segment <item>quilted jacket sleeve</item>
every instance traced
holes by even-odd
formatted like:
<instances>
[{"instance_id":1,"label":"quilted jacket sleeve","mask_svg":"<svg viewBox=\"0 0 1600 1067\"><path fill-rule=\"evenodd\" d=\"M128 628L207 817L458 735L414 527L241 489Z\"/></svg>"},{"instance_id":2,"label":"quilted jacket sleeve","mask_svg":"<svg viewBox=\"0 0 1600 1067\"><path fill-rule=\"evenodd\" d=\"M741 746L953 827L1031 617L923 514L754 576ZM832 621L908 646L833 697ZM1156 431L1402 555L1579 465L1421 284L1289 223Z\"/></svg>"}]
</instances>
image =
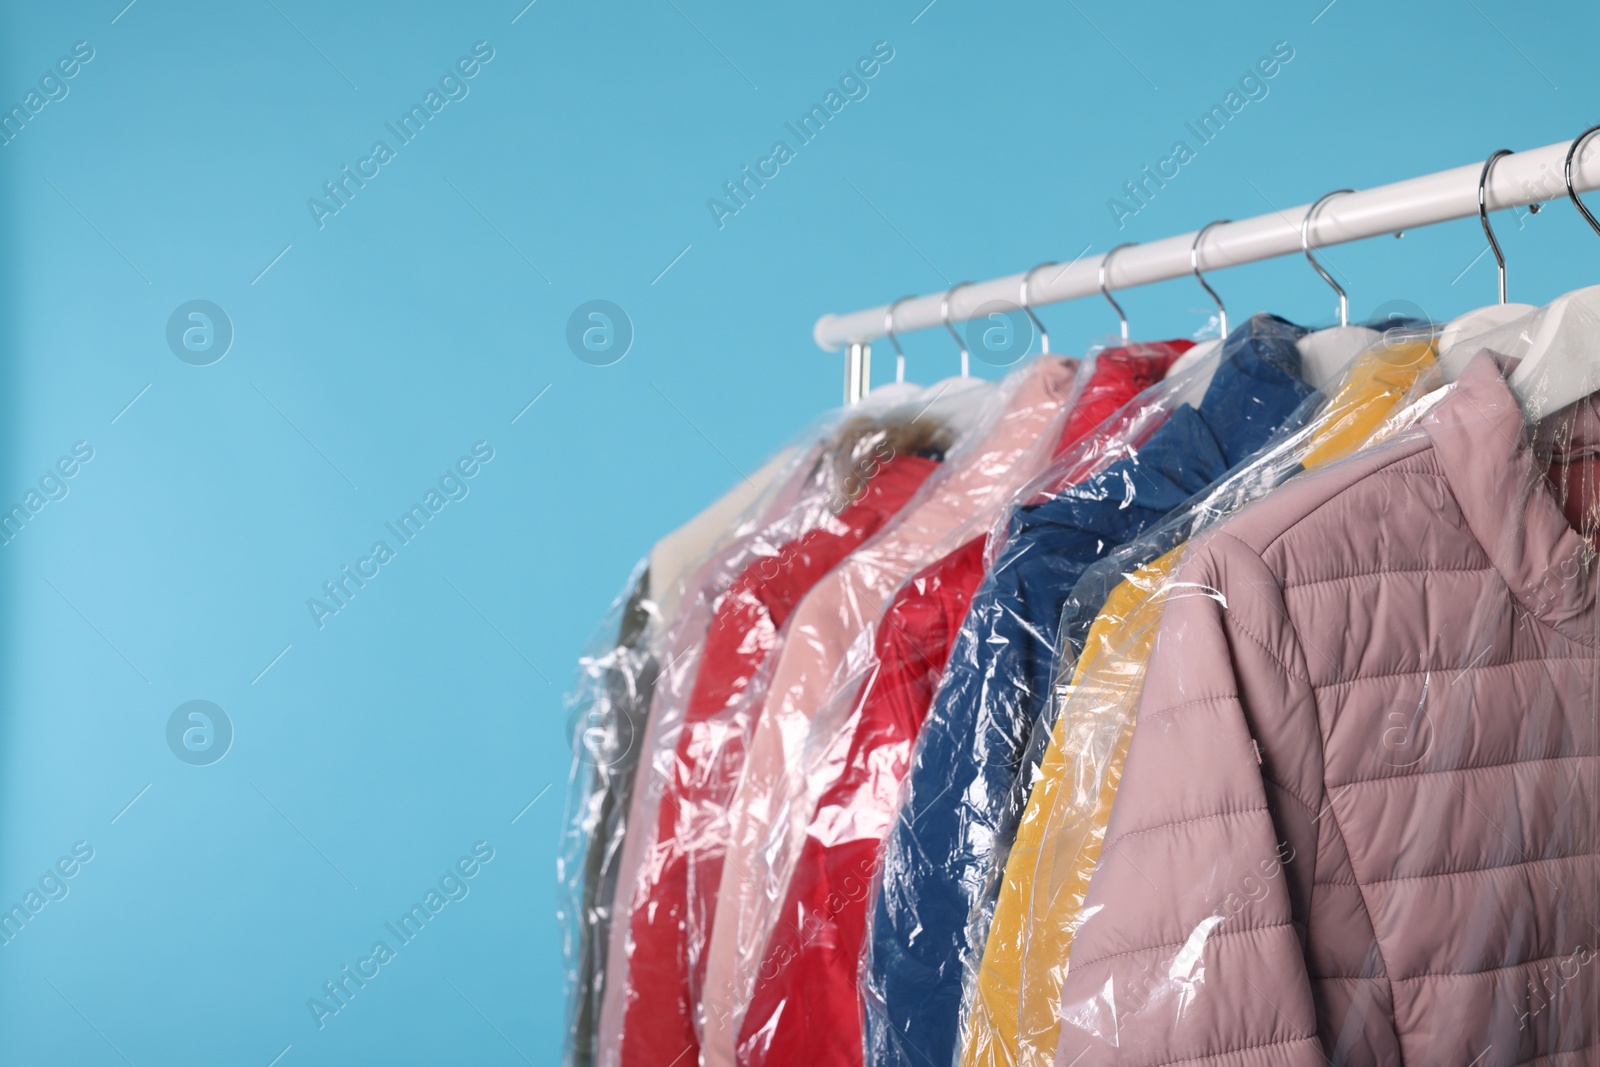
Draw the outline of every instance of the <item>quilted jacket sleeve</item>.
<instances>
[{"instance_id":1,"label":"quilted jacket sleeve","mask_svg":"<svg viewBox=\"0 0 1600 1067\"><path fill-rule=\"evenodd\" d=\"M1100 863L1089 887L1064 986L1058 1066L1203 1064L1207 1067L1324 1064L1302 942L1316 860L1322 760L1314 697L1278 581L1255 552L1223 530L1199 542L1179 573L1156 643ZM1278 765L1261 753L1291 754Z\"/></svg>"}]
</instances>

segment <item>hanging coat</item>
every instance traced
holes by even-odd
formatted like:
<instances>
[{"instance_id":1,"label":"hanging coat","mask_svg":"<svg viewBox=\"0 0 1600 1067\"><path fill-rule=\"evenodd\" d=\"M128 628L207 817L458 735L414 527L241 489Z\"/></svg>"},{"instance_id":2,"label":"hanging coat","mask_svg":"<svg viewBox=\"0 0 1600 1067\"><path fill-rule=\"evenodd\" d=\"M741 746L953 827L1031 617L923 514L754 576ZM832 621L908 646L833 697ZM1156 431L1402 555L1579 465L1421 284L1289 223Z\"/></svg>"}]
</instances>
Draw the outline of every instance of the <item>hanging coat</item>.
<instances>
[{"instance_id":1,"label":"hanging coat","mask_svg":"<svg viewBox=\"0 0 1600 1067\"><path fill-rule=\"evenodd\" d=\"M876 534L812 587L790 619L781 651L777 654L728 813L725 849L692 851L689 878L691 955L704 958L703 969L691 974L691 996L701 989L701 1067L734 1067L737 1033L760 965L760 956L798 852L817 792L804 757L815 717L826 707L844 707L850 698L833 694L835 685L856 687L861 679L845 662L852 646L869 647L886 601L974 512L996 515L1017 488L1050 459L1048 449L1074 390L1079 363L1049 355L1021 366L1001 383L983 416L908 505Z\"/></svg>"}]
</instances>

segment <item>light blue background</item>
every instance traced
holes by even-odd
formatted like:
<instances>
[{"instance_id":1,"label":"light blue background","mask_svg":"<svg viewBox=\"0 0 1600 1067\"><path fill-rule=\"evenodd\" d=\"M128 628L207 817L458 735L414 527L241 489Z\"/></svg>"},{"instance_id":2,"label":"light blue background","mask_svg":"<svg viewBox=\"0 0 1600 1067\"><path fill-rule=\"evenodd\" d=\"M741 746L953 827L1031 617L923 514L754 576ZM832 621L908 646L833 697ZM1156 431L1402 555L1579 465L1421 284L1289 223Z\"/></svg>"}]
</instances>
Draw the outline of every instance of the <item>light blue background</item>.
<instances>
[{"instance_id":1,"label":"light blue background","mask_svg":"<svg viewBox=\"0 0 1600 1067\"><path fill-rule=\"evenodd\" d=\"M79 439L96 456L0 555L4 705L0 774L0 903L13 903L79 839L96 855L0 954L0 1060L85 1065L555 1063L565 1017L553 863L570 756L561 701L579 652L638 557L839 396L841 361L811 346L814 317L1236 217L1570 137L1600 115L1600 8L1576 1L1529 10L1508 0L981 4L968 0L753 5L698 1L311 4L303 0L86 0L2 7L0 102L8 110L74 41L89 40L96 56L0 155L0 298L5 508ZM1474 222L1329 251L1359 314L1402 297L1443 318L1493 299L1493 271ZM496 850L470 889L319 1032L304 1003L479 839ZM1600 277L1600 241L1562 203L1535 217L1500 216L1514 299L1538 302ZM305 603L480 439L496 457L395 561L319 632ZM880 39L896 52L869 88L720 231L705 204ZM456 101L320 231L305 204L480 39L495 55ZM1105 203L1282 39L1294 60L1119 234ZM1235 314L1263 309L1326 323L1333 301L1303 262L1283 260L1213 276ZM609 368L580 363L563 340L568 313L592 297L623 305L638 331L631 353ZM238 732L226 759L199 769L176 760L163 733L173 708L197 697L223 706ZM172 309L197 297L221 304L237 332L227 357L204 368L175 359L163 336ZM1125 295L1139 335L1188 335L1205 320L1198 287L1177 281ZM1059 349L1079 350L1115 321L1096 300L1042 311ZM952 372L956 348L938 331L907 338L914 377Z\"/></svg>"}]
</instances>

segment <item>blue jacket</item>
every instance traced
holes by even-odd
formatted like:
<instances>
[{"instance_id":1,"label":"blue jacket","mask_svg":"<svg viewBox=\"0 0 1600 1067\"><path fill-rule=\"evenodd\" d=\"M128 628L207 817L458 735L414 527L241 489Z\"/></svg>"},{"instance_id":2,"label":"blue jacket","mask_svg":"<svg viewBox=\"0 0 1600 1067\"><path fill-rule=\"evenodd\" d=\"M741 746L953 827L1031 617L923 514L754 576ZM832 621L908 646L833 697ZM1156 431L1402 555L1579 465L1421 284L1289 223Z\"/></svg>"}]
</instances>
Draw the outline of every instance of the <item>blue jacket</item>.
<instances>
[{"instance_id":1,"label":"blue jacket","mask_svg":"<svg viewBox=\"0 0 1600 1067\"><path fill-rule=\"evenodd\" d=\"M1258 315L1228 336L1220 364L1198 407L1180 406L1135 454L1044 502L1017 507L1010 518L1009 538L969 609L918 742L897 822L885 843L868 941L864 976L866 1064L876 1067L923 1067L955 1063L964 970L977 964L1004 861L1024 799L1017 781L1029 735L1046 706L1063 603L1086 567L1155 523L1270 440L1314 390L1301 380L1297 340L1305 331L1272 316Z\"/></svg>"}]
</instances>

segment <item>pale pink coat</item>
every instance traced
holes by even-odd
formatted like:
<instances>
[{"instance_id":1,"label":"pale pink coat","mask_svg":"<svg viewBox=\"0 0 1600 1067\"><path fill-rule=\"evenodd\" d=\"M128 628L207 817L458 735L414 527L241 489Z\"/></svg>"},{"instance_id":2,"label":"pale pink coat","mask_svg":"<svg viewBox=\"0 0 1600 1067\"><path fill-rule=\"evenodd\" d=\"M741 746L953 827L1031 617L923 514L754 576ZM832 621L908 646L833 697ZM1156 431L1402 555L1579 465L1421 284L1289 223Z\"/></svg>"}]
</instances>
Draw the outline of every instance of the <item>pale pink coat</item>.
<instances>
[{"instance_id":1,"label":"pale pink coat","mask_svg":"<svg viewBox=\"0 0 1600 1067\"><path fill-rule=\"evenodd\" d=\"M985 529L1012 494L1050 459L1059 420L1072 394L1078 364L1047 355L1014 373L997 401L1000 411L982 437L952 455L895 522L851 555L809 592L790 620L730 814L730 836L709 944L701 1009L703 1067L733 1067L735 1041L765 945L816 802L815 787L801 769L812 718L824 703L842 699L829 682L853 674L844 660L850 647L868 648L886 601L903 581L931 559L931 553L957 547L946 542L953 530L976 519Z\"/></svg>"}]
</instances>

